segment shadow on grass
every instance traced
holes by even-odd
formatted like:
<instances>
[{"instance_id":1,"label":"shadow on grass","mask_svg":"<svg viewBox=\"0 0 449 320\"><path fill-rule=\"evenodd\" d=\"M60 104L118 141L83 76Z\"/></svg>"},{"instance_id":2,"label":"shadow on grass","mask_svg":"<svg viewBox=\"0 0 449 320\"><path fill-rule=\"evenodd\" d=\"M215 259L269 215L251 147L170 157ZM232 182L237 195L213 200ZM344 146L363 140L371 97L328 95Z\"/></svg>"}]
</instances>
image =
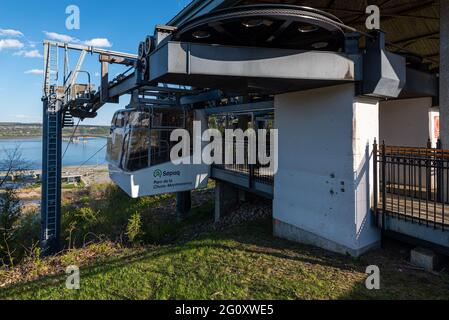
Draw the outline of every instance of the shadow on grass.
<instances>
[{"instance_id":1,"label":"shadow on grass","mask_svg":"<svg viewBox=\"0 0 449 320\"><path fill-rule=\"evenodd\" d=\"M142 252L113 259L105 259L82 269L83 277L93 277L100 275L144 261L180 254L187 251L197 251L205 248L229 251L239 251L251 256L259 256L263 255L305 264L311 268L315 266L325 267L330 269L335 268L345 272L352 273L364 274L367 266L372 265L378 265L381 269L381 283L382 287L380 291L370 291L366 289L364 281L357 282L355 286L347 293L338 298L345 300L358 299L445 299L449 298L449 281L441 277L420 272L402 269L404 262L403 257L379 250L369 254L359 259L355 259L335 254L319 249L294 243L272 237L272 220L262 220L241 225L219 233L205 233L190 241L185 243L149 249ZM55 275L31 282L18 284L2 290L0 294L0 299L12 299L16 296L34 292L45 287L53 286L64 286L66 275ZM106 292L111 296L124 300L131 299L118 292ZM263 290L268 290L267 284L261 283L254 283L254 287ZM158 269L150 272L159 273L165 277L169 275Z\"/></svg>"}]
</instances>

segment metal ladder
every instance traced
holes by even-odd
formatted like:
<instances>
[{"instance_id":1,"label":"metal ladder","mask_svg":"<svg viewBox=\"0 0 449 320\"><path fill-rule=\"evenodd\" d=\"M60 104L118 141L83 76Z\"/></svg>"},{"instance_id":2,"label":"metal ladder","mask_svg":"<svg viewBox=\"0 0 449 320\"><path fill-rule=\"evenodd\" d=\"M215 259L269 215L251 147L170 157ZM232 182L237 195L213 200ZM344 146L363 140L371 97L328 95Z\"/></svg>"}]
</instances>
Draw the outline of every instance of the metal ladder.
<instances>
[{"instance_id":1,"label":"metal ladder","mask_svg":"<svg viewBox=\"0 0 449 320\"><path fill-rule=\"evenodd\" d=\"M62 128L73 126L73 117L67 109L63 109L65 90L65 86L57 86L59 75L58 46L47 42L44 45L44 72L43 103L43 143L42 166L42 194L41 217L41 240L42 256L57 254L60 250L61 208L60 206L61 200L62 142Z\"/></svg>"},{"instance_id":2,"label":"metal ladder","mask_svg":"<svg viewBox=\"0 0 449 320\"><path fill-rule=\"evenodd\" d=\"M44 126L42 182L42 197L41 220L42 226L41 241L41 245L43 249L43 255L49 255L59 252L59 245L61 214L60 210L61 190L61 171L62 163L61 159L63 118L61 108L61 102L58 98L57 93L53 92L55 87L50 87L50 95L44 99Z\"/></svg>"},{"instance_id":3,"label":"metal ladder","mask_svg":"<svg viewBox=\"0 0 449 320\"><path fill-rule=\"evenodd\" d=\"M59 66L58 47L46 42L44 51L45 57L44 62L45 60L44 71L44 89L43 87L44 96L49 97L52 83L58 81L59 75Z\"/></svg>"}]
</instances>

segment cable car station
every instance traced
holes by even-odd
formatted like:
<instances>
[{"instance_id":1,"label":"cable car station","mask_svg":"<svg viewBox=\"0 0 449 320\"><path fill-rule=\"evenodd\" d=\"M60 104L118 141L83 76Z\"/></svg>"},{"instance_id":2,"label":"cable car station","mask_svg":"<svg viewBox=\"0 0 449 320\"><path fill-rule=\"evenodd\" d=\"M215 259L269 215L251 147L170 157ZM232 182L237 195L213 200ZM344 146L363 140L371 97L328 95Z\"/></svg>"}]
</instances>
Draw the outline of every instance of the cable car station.
<instances>
[{"instance_id":1,"label":"cable car station","mask_svg":"<svg viewBox=\"0 0 449 320\"><path fill-rule=\"evenodd\" d=\"M393 0L383 9L385 30L362 31L366 15L363 1L354 1L350 10L346 1L265 1L195 0L166 25L160 25L136 46L136 54L116 52L79 45L45 41L45 53L42 224L42 245L47 254L58 252L61 220L61 164L62 128L75 126L74 119L94 118L106 104L118 104L120 96L129 95L129 104L113 116L107 147L107 160L112 181L133 198L166 193L176 193L179 216L189 213L191 191L207 186L209 179L215 180L215 217L217 221L249 192L273 200L273 231L275 236L320 247L338 253L358 256L381 245L382 237L390 235L430 245L445 253L449 247L448 218L449 200L449 151L443 150L449 143L449 60L449 1L439 1L442 18L434 17L436 1L413 3ZM185 164L172 164L170 153L175 144L169 137L175 130L185 129L195 138L194 122L199 122L203 131L209 128L228 129L278 129L278 141L266 140L269 145L275 144L278 151L277 173L261 164L196 164L193 160ZM406 29L411 23L432 28L437 19L442 51L435 56L408 48L419 42L431 41L424 28ZM81 69L87 54L97 55L101 69L101 86L97 89L90 82L90 75ZM72 71L68 65L68 52L79 52L79 60ZM121 66L127 70L112 79L109 70L112 64ZM63 72L58 68L61 55L65 58ZM78 83L84 72L89 83Z\"/></svg>"}]
</instances>

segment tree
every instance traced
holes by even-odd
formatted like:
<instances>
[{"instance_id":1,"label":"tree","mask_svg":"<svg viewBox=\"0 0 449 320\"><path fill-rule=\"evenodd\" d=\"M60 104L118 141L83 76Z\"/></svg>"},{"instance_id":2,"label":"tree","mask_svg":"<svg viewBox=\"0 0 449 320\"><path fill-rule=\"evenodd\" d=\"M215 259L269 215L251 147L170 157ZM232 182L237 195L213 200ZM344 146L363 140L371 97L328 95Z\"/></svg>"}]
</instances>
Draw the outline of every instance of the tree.
<instances>
[{"instance_id":1,"label":"tree","mask_svg":"<svg viewBox=\"0 0 449 320\"><path fill-rule=\"evenodd\" d=\"M0 156L0 170L3 174L0 175L0 188L1 190L11 175L23 172L29 168L29 163L23 158L21 150L20 145L16 145L14 149L5 149L1 152L2 156Z\"/></svg>"},{"instance_id":2,"label":"tree","mask_svg":"<svg viewBox=\"0 0 449 320\"><path fill-rule=\"evenodd\" d=\"M13 264L13 256L14 252L11 251L11 241L13 240L14 236L17 226L19 220L22 212L21 204L20 200L17 195L16 190L10 188L6 189L4 193L0 195L0 258L3 262L7 261L11 264Z\"/></svg>"},{"instance_id":3,"label":"tree","mask_svg":"<svg viewBox=\"0 0 449 320\"><path fill-rule=\"evenodd\" d=\"M29 166L28 162L24 160L19 144L13 149L4 149L0 154L0 190L4 190L0 194L0 262L13 264L13 257L15 249L11 249L11 245L16 231L18 222L22 212L22 208L20 200L14 187L4 188L9 177L14 174L16 175L25 171Z\"/></svg>"}]
</instances>

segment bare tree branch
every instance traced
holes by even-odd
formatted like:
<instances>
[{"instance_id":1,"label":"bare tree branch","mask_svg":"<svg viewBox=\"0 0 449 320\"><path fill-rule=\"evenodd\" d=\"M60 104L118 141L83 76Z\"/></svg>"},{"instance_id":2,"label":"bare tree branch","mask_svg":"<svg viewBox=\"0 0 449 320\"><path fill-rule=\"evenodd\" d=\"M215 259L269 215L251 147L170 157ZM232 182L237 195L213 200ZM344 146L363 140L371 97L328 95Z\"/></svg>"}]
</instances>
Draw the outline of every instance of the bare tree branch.
<instances>
[{"instance_id":1,"label":"bare tree branch","mask_svg":"<svg viewBox=\"0 0 449 320\"><path fill-rule=\"evenodd\" d=\"M0 173L3 172L2 176L0 179L0 190L12 174L19 174L25 171L30 169L30 163L24 159L22 154L20 145L16 145L14 149L7 149L3 148L3 149L0 153Z\"/></svg>"}]
</instances>

